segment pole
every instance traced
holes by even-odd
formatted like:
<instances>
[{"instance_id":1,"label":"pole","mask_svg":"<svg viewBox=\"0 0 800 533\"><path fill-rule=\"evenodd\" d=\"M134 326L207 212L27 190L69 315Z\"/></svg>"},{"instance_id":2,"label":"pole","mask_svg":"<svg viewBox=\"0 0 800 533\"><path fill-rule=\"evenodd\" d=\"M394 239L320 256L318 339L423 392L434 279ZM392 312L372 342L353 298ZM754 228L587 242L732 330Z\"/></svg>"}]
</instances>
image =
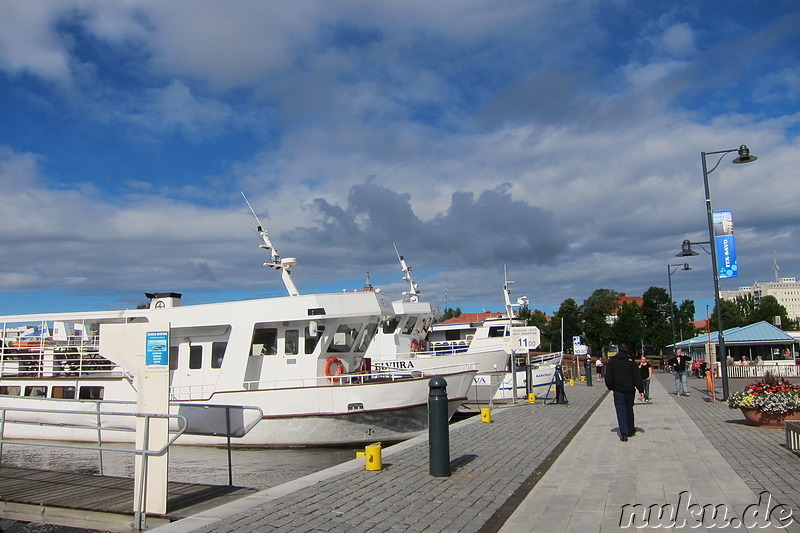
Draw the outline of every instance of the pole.
<instances>
[{"instance_id":1,"label":"pole","mask_svg":"<svg viewBox=\"0 0 800 533\"><path fill-rule=\"evenodd\" d=\"M717 359L720 364L721 372L721 378L723 391L721 400L726 401L728 397L728 371L725 360L726 354L720 292L719 274L718 270L716 250L713 227L713 212L710 195L706 157L706 152L701 152L702 165L707 213L708 229L711 253L713 279L714 283L714 294L717 314L718 338L719 350L717 355Z\"/></svg>"},{"instance_id":2,"label":"pole","mask_svg":"<svg viewBox=\"0 0 800 533\"><path fill-rule=\"evenodd\" d=\"M448 399L446 389L446 380L440 376L436 376L429 381L428 413L429 419L429 473L434 477L449 477L450 473L448 411Z\"/></svg>"},{"instance_id":3,"label":"pole","mask_svg":"<svg viewBox=\"0 0 800 533\"><path fill-rule=\"evenodd\" d=\"M671 281L672 270L671 269L671 265L667 265L668 275L669 296L670 300L669 304L670 306L671 327L672 331L673 349L673 353L675 353L676 335L675 331L674 316L674 308L672 288Z\"/></svg>"}]
</instances>

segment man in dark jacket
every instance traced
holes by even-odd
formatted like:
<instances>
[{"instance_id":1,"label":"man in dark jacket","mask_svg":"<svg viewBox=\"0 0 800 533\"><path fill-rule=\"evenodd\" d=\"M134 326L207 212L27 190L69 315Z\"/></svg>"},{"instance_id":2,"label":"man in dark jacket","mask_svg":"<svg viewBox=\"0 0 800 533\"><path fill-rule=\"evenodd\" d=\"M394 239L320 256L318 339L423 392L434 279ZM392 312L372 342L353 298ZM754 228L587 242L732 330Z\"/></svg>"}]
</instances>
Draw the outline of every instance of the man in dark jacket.
<instances>
[{"instance_id":1,"label":"man in dark jacket","mask_svg":"<svg viewBox=\"0 0 800 533\"><path fill-rule=\"evenodd\" d=\"M618 347L618 353L610 359L606 367L605 383L608 389L612 390L619 430L619 434L621 442L627 442L629 436L633 436L636 431L634 423L634 410L635 390L639 391L641 399L644 399L644 389L641 374L636 363L630 359L626 344L620 343Z\"/></svg>"}]
</instances>

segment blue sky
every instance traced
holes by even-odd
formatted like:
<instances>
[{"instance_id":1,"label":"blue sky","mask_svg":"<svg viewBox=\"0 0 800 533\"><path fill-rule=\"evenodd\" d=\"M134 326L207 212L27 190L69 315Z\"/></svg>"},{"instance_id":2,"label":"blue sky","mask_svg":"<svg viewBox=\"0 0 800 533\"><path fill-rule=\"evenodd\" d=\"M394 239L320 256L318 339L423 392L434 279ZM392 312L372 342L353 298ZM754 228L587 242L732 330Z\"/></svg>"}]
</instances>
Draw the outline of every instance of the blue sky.
<instances>
[{"instance_id":1,"label":"blue sky","mask_svg":"<svg viewBox=\"0 0 800 533\"><path fill-rule=\"evenodd\" d=\"M300 259L293 276L301 293L360 289L369 271L373 284L398 297L403 288L393 243L408 260L426 299L468 311L501 310L504 268L533 307L553 312L566 297L582 302L598 287L640 295L651 286L667 287L666 270L684 239L707 241L700 153L748 146L759 159L751 165L732 165L728 155L710 178L713 207L733 210L741 276L722 282L725 290L773 279L775 259L781 276L799 277L800 169L800 9L795 2L480 1L402 2L126 1L56 0L0 3L0 314L131 307L144 302L143 292L181 291L185 304L285 294L278 276L260 265L265 259L240 190L248 196L281 255ZM713 294L710 259L704 254L672 277L675 300L694 299L702 316Z\"/></svg>"}]
</instances>

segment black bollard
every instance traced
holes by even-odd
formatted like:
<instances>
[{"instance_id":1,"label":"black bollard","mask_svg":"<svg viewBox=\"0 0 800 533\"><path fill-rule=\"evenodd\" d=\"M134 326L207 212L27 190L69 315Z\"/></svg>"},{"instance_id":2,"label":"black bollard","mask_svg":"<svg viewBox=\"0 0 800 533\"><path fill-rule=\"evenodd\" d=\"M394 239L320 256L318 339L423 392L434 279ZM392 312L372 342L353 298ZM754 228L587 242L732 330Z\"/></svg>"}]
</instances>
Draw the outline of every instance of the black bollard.
<instances>
[{"instance_id":1,"label":"black bollard","mask_svg":"<svg viewBox=\"0 0 800 533\"><path fill-rule=\"evenodd\" d=\"M569 404L565 393L564 386L564 382L563 369L561 365L557 365L555 373L556 404Z\"/></svg>"},{"instance_id":2,"label":"black bollard","mask_svg":"<svg viewBox=\"0 0 800 533\"><path fill-rule=\"evenodd\" d=\"M530 364L526 364L526 396L529 396L533 391L533 373L532 368Z\"/></svg>"},{"instance_id":3,"label":"black bollard","mask_svg":"<svg viewBox=\"0 0 800 533\"><path fill-rule=\"evenodd\" d=\"M587 385L589 387L593 386L592 381L592 373L591 362L590 357L587 356L585 362L585 373Z\"/></svg>"},{"instance_id":4,"label":"black bollard","mask_svg":"<svg viewBox=\"0 0 800 533\"><path fill-rule=\"evenodd\" d=\"M449 439L449 431L448 400L446 390L446 380L438 376L429 380L428 416L429 414L429 452L430 474L435 477L450 477Z\"/></svg>"}]
</instances>

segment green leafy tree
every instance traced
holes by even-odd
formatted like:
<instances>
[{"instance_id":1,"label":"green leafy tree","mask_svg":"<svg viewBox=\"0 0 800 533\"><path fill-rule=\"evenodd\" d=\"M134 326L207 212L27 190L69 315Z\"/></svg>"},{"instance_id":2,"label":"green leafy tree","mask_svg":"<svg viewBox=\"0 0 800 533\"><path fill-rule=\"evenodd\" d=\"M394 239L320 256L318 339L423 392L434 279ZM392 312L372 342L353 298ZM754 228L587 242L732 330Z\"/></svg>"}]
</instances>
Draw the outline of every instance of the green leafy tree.
<instances>
[{"instance_id":1,"label":"green leafy tree","mask_svg":"<svg viewBox=\"0 0 800 533\"><path fill-rule=\"evenodd\" d=\"M563 335L564 345L564 350L569 353L574 353L574 349L572 341L574 336L582 335L582 326L579 307L576 301L571 298L564 300L558 310L553 314L552 318L547 324L542 331L542 346L547 348L552 351L561 349L561 340ZM562 330L562 321L563 323L563 333Z\"/></svg>"},{"instance_id":2,"label":"green leafy tree","mask_svg":"<svg viewBox=\"0 0 800 533\"><path fill-rule=\"evenodd\" d=\"M462 313L460 307L454 309L447 307L443 312L442 321L446 321L452 318L459 317Z\"/></svg>"},{"instance_id":3,"label":"green leafy tree","mask_svg":"<svg viewBox=\"0 0 800 533\"><path fill-rule=\"evenodd\" d=\"M763 320L784 329L792 329L795 324L788 316L786 308L778 302L777 298L771 295L768 295L761 298L759 305L752 311L748 318L748 323L755 323ZM780 324L775 324L775 317L779 317Z\"/></svg>"},{"instance_id":4,"label":"green leafy tree","mask_svg":"<svg viewBox=\"0 0 800 533\"><path fill-rule=\"evenodd\" d=\"M645 332L644 321L642 317L641 308L639 305L633 302L625 302L622 305L615 321L612 326L612 340L616 343L624 342L628 345L630 353L634 355L640 355Z\"/></svg>"},{"instance_id":5,"label":"green leafy tree","mask_svg":"<svg viewBox=\"0 0 800 533\"><path fill-rule=\"evenodd\" d=\"M588 345L592 348L592 353L596 355L605 353L606 349L611 343L611 318L619 308L619 292L608 289L596 289L583 304L580 312L584 334Z\"/></svg>"},{"instance_id":6,"label":"green leafy tree","mask_svg":"<svg viewBox=\"0 0 800 533\"><path fill-rule=\"evenodd\" d=\"M641 311L645 329L644 337L646 342L652 346L655 353L663 354L666 346L672 344L671 308L673 313L677 314L674 303L670 299L668 292L664 288L652 286L643 295L643 303Z\"/></svg>"},{"instance_id":7,"label":"green leafy tree","mask_svg":"<svg viewBox=\"0 0 800 533\"><path fill-rule=\"evenodd\" d=\"M745 317L742 312L742 307L734 301L726 300L722 300L721 305L724 330L725 329L744 326L748 324ZM715 305L711 317L711 325L712 331L718 331L719 327L717 318L717 308Z\"/></svg>"},{"instance_id":8,"label":"green leafy tree","mask_svg":"<svg viewBox=\"0 0 800 533\"><path fill-rule=\"evenodd\" d=\"M699 331L694 324L694 319L696 310L695 305L693 300L683 300L680 305L676 317L676 326L678 341L695 337Z\"/></svg>"}]
</instances>

